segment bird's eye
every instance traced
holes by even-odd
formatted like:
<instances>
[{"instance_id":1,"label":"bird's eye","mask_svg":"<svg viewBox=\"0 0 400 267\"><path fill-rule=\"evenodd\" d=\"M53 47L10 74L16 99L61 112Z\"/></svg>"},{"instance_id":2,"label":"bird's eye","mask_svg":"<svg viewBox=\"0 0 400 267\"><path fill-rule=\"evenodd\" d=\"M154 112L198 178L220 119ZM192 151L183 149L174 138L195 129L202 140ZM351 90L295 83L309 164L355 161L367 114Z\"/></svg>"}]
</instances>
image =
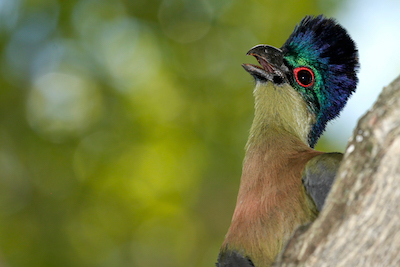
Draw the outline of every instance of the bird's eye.
<instances>
[{"instance_id":1,"label":"bird's eye","mask_svg":"<svg viewBox=\"0 0 400 267\"><path fill-rule=\"evenodd\" d=\"M298 84L304 87L309 87L313 85L314 81L314 74L312 70L310 68L306 67L297 67L299 68L295 68L294 71L295 78Z\"/></svg>"}]
</instances>

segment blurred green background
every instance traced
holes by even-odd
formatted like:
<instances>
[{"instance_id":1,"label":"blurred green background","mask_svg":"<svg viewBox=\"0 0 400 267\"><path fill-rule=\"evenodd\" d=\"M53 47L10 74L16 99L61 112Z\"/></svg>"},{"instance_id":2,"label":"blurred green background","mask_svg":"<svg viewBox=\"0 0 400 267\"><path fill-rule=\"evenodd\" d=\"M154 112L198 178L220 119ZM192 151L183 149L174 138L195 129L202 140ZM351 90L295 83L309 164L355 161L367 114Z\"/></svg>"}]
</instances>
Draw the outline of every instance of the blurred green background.
<instances>
[{"instance_id":1,"label":"blurred green background","mask_svg":"<svg viewBox=\"0 0 400 267\"><path fill-rule=\"evenodd\" d=\"M264 43L280 47L304 15L322 13L332 17L338 14L342 2L321 0L298 1L176 0L0 0L0 238L0 263L6 266L213 266L231 218L238 188L245 145L253 114L252 79L239 65L256 60L244 55L253 45ZM321 150L343 150L325 139L317 146Z\"/></svg>"}]
</instances>

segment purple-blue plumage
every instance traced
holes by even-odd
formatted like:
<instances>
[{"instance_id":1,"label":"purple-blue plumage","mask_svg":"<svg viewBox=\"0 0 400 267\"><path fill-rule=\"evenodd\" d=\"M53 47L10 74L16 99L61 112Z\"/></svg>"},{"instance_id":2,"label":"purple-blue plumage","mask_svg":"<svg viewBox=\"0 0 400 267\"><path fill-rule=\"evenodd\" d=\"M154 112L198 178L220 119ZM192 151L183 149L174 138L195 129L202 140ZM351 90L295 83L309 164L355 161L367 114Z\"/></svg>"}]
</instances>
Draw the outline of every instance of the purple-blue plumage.
<instances>
[{"instance_id":1,"label":"purple-blue plumage","mask_svg":"<svg viewBox=\"0 0 400 267\"><path fill-rule=\"evenodd\" d=\"M294 88L300 92L312 111L315 113L317 119L311 130L309 137L309 145L313 147L325 129L327 122L332 119L338 116L346 103L350 95L355 91L358 80L356 74L359 68L358 57L358 53L355 44L345 29L338 24L334 19L327 19L321 15L316 17L309 16L305 17L295 29L289 38L281 48L283 52L286 64L291 70L303 66L311 68L314 72L315 78L314 86L305 88L298 84L293 76L292 71L288 72L289 80Z\"/></svg>"}]
</instances>

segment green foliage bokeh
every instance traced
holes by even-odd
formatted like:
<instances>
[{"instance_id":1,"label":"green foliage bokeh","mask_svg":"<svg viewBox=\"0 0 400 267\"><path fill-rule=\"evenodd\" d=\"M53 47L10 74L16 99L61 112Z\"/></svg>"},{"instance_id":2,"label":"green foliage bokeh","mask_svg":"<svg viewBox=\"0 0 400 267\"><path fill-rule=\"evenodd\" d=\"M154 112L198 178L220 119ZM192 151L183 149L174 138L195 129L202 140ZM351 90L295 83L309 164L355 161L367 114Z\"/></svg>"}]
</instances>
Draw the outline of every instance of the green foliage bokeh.
<instances>
[{"instance_id":1,"label":"green foliage bokeh","mask_svg":"<svg viewBox=\"0 0 400 267\"><path fill-rule=\"evenodd\" d=\"M240 68L242 63L255 61L245 53L254 45L264 43L280 47L304 14L333 14L338 3L333 1L212 0L76 0L72 1L42 0L2 0L0 14L0 111L0 264L7 266L213 266L233 211L240 177L244 148L253 113L252 78Z\"/></svg>"}]
</instances>

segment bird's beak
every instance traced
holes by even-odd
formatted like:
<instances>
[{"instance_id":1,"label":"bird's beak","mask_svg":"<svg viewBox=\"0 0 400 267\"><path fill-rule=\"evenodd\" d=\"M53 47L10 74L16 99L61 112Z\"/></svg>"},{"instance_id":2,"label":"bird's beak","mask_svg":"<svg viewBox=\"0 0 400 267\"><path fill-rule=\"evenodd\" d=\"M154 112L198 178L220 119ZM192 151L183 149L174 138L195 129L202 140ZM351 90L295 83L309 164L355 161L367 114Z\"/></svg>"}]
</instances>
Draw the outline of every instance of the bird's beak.
<instances>
[{"instance_id":1,"label":"bird's beak","mask_svg":"<svg viewBox=\"0 0 400 267\"><path fill-rule=\"evenodd\" d=\"M281 50L272 46L266 45L257 45L249 50L246 55L251 55L255 57L261 66L250 64L242 64L243 68L253 76L257 79L264 80L270 80L276 75L284 77L283 70L284 66L283 61L283 54Z\"/></svg>"}]
</instances>

